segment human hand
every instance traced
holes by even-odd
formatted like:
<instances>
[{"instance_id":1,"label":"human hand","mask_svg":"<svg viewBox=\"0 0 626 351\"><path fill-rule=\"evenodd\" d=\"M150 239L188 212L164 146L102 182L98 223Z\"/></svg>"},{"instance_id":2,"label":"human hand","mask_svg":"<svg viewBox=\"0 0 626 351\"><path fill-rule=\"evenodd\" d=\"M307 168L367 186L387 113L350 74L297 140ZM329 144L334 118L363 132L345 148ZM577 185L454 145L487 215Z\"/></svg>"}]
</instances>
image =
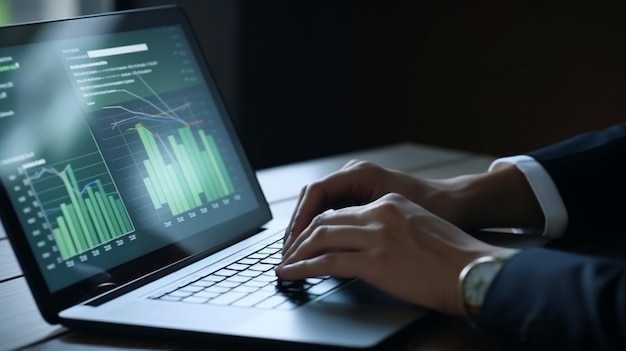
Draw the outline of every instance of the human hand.
<instances>
[{"instance_id":1,"label":"human hand","mask_svg":"<svg viewBox=\"0 0 626 351\"><path fill-rule=\"evenodd\" d=\"M543 228L543 214L536 199L523 174L514 166L510 165L493 172L464 175L443 179L429 179L421 178L399 171L384 168L373 163L353 160L346 164L342 169L304 187L301 192L299 200L285 234L284 251L287 251L298 236L311 222L314 217L325 210L365 204L375 200L388 193L397 193L418 204L428 211L465 230L479 229L490 227Z\"/></svg>"},{"instance_id":2,"label":"human hand","mask_svg":"<svg viewBox=\"0 0 626 351\"><path fill-rule=\"evenodd\" d=\"M453 211L455 207L450 203L446 205L442 195L446 188L450 188L450 181L420 179L403 172L384 168L378 165L368 162L353 160L345 165L342 169L304 187L301 192L299 200L288 227L284 243L285 250L287 250L295 238L311 221L317 214L329 209L368 203L388 193L398 193L436 213L440 216L455 222Z\"/></svg>"},{"instance_id":3,"label":"human hand","mask_svg":"<svg viewBox=\"0 0 626 351\"><path fill-rule=\"evenodd\" d=\"M507 250L484 243L467 234L455 226L430 212L399 194L391 193L382 196L367 204L326 211L316 216L283 253L283 261L276 269L278 277L285 280L297 280L312 276L332 275L338 277L356 277L403 300L447 314L458 315L465 314L458 289L458 277L463 267L477 257Z\"/></svg>"}]
</instances>

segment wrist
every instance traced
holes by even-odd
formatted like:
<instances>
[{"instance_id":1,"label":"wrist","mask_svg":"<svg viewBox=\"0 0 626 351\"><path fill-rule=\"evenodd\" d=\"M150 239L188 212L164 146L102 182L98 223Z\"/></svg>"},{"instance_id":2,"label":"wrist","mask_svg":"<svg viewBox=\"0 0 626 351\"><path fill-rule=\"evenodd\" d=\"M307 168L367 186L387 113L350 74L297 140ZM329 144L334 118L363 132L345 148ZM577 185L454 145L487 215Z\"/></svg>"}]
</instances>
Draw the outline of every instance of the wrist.
<instances>
[{"instance_id":1,"label":"wrist","mask_svg":"<svg viewBox=\"0 0 626 351\"><path fill-rule=\"evenodd\" d=\"M503 249L491 254L479 256L465 265L459 274L458 285L458 289L459 303L462 307L463 314L471 319L476 318L479 314L491 285L508 259L509 259L520 250L508 249Z\"/></svg>"},{"instance_id":2,"label":"wrist","mask_svg":"<svg viewBox=\"0 0 626 351\"><path fill-rule=\"evenodd\" d=\"M494 171L474 175L457 177L446 180L449 184L447 191L442 195L448 198L444 202L450 205L455 224L465 229L479 229L492 227L542 228L544 221L543 212L530 186L523 173L513 165L506 165Z\"/></svg>"}]
</instances>

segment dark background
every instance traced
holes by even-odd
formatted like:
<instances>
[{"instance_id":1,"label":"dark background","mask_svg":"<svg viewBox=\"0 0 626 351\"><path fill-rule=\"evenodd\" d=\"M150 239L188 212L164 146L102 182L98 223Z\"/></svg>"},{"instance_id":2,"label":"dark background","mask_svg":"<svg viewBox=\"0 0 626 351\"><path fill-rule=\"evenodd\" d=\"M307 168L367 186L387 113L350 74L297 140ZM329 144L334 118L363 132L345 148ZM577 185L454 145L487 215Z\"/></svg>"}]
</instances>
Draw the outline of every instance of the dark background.
<instances>
[{"instance_id":1,"label":"dark background","mask_svg":"<svg viewBox=\"0 0 626 351\"><path fill-rule=\"evenodd\" d=\"M587 130L601 128L626 119L626 1L478 1L264 0L211 0L197 1L121 0L116 2L117 10L176 2L187 10L201 42L253 165L257 169L333 154L407 141L500 156L524 152Z\"/></svg>"}]
</instances>

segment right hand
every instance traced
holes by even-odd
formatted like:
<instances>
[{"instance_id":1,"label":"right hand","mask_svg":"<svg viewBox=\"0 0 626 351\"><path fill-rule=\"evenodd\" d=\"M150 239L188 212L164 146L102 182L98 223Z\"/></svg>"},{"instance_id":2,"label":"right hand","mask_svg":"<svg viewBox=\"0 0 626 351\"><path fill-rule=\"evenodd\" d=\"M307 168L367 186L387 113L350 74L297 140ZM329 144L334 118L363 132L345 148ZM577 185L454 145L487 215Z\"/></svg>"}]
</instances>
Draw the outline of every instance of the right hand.
<instances>
[{"instance_id":1,"label":"right hand","mask_svg":"<svg viewBox=\"0 0 626 351\"><path fill-rule=\"evenodd\" d=\"M491 227L506 227L543 228L544 219L542 211L524 175L513 165L503 167L497 171L465 175L443 179L425 179L400 171L388 169L370 162L352 160L347 163L342 169L303 187L295 210L286 231L283 250L287 250L298 236L311 222L315 216L328 209L337 209L349 206L362 205L372 202L389 193L396 193L441 218L464 230L470 230Z\"/></svg>"},{"instance_id":2,"label":"right hand","mask_svg":"<svg viewBox=\"0 0 626 351\"><path fill-rule=\"evenodd\" d=\"M465 313L458 286L458 279L461 271L469 262L478 257L511 250L486 244L471 236L450 223L434 215L415 203L396 193L389 193L367 204L326 211L316 216L294 241L290 248L283 252L283 262L275 269L278 277L284 280L299 280L307 277L328 275L346 278L358 278L405 301L452 315L461 315Z\"/></svg>"},{"instance_id":3,"label":"right hand","mask_svg":"<svg viewBox=\"0 0 626 351\"><path fill-rule=\"evenodd\" d=\"M456 204L446 200L445 194L453 190L458 182L462 181L463 177L442 180L422 179L403 172L384 168L370 162L351 160L342 169L304 187L301 192L298 204L288 227L284 244L285 249L291 245L299 233L306 228L316 215L328 209L335 209L350 206L367 204L389 193L401 194L409 200L422 206L436 215L457 225L463 226L461 217L455 214Z\"/></svg>"}]
</instances>

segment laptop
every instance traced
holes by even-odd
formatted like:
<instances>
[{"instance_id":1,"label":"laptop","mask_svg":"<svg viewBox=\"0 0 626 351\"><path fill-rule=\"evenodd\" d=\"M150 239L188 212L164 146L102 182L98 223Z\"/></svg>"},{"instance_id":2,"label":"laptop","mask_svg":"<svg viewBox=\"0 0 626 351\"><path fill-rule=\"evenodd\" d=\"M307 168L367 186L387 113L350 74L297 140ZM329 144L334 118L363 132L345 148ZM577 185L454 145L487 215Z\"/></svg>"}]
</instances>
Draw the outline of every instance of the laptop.
<instances>
[{"instance_id":1,"label":"laptop","mask_svg":"<svg viewBox=\"0 0 626 351\"><path fill-rule=\"evenodd\" d=\"M42 316L48 323L95 331L209 340L271 342L283 344L367 348L379 345L403 329L430 314L427 310L404 303L358 280L315 277L285 287L278 283L273 267L281 260L281 241L287 221L274 218L243 149L185 13L177 6L165 6L50 21L0 27L0 203L0 217Z\"/></svg>"}]
</instances>

